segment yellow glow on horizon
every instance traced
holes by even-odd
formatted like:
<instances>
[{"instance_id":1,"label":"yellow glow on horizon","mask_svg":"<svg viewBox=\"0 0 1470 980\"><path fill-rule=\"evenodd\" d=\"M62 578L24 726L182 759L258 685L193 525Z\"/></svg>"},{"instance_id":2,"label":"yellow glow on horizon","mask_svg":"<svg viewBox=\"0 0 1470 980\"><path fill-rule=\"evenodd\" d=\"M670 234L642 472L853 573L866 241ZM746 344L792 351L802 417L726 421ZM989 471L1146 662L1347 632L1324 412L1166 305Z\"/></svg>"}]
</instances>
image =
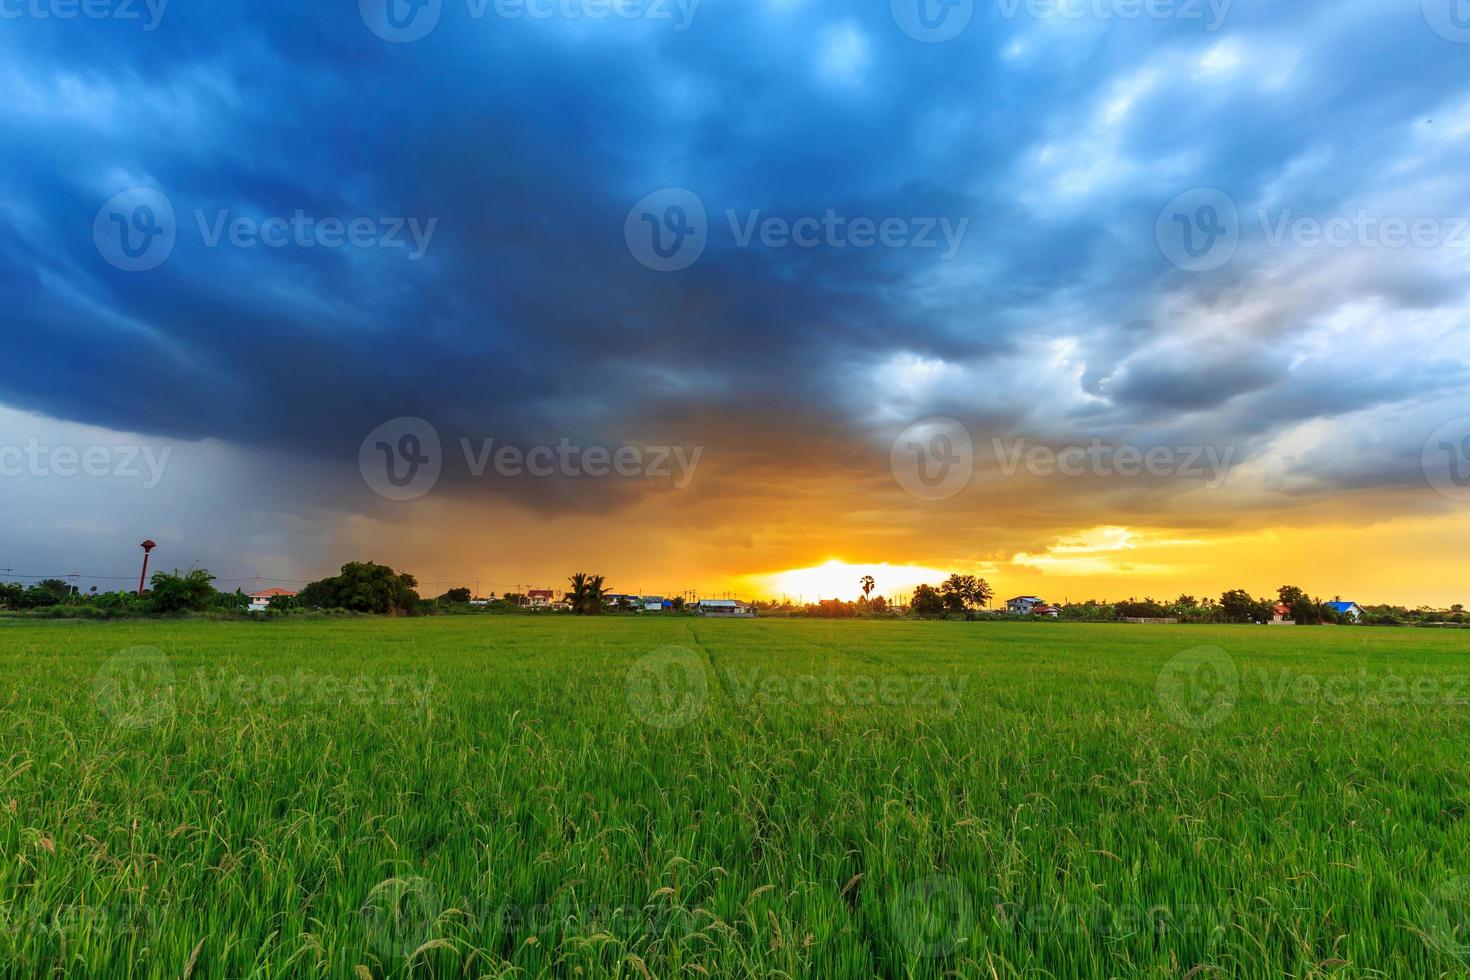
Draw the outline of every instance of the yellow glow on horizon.
<instances>
[{"instance_id":1,"label":"yellow glow on horizon","mask_svg":"<svg viewBox=\"0 0 1470 980\"><path fill-rule=\"evenodd\" d=\"M919 584L939 585L951 572L922 566L906 565L849 563L838 559L831 559L819 566L748 576L748 583L760 593L779 598L783 596L812 602L824 599L854 600L862 595L861 579L869 574L875 581L874 596L883 595L891 599L897 595L909 593Z\"/></svg>"}]
</instances>

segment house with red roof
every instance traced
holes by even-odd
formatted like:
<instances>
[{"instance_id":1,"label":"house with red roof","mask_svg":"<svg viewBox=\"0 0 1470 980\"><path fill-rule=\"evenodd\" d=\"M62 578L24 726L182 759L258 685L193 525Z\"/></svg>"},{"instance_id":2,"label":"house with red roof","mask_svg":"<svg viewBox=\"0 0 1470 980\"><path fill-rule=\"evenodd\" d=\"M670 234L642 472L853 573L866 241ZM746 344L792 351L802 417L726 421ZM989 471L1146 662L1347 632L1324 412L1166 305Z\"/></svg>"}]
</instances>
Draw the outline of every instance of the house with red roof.
<instances>
[{"instance_id":1,"label":"house with red roof","mask_svg":"<svg viewBox=\"0 0 1470 980\"><path fill-rule=\"evenodd\" d=\"M263 612L267 610L271 599L280 596L297 596L297 592L281 588L275 587L248 594L250 603L247 609L251 612Z\"/></svg>"}]
</instances>

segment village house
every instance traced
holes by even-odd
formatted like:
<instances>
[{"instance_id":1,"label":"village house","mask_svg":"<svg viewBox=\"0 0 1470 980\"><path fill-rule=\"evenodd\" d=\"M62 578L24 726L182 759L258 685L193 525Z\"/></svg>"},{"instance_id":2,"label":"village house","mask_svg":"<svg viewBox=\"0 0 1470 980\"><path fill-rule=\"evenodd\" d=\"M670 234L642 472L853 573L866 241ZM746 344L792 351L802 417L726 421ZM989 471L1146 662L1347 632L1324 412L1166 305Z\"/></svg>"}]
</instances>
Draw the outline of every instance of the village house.
<instances>
[{"instance_id":1,"label":"village house","mask_svg":"<svg viewBox=\"0 0 1470 980\"><path fill-rule=\"evenodd\" d=\"M249 594L249 600L248 612L263 612L267 610L271 599L280 596L292 597L298 594L293 591L281 588L270 588Z\"/></svg>"},{"instance_id":2,"label":"village house","mask_svg":"<svg viewBox=\"0 0 1470 980\"><path fill-rule=\"evenodd\" d=\"M698 609L701 615L708 617L736 618L751 617L757 615L752 607L736 600L725 599L699 600Z\"/></svg>"},{"instance_id":3,"label":"village house","mask_svg":"<svg viewBox=\"0 0 1470 980\"><path fill-rule=\"evenodd\" d=\"M1033 596L1024 596L1006 600L1007 612L1014 614L1029 615L1039 606L1045 606L1046 604L1043 599Z\"/></svg>"},{"instance_id":4,"label":"village house","mask_svg":"<svg viewBox=\"0 0 1470 980\"><path fill-rule=\"evenodd\" d=\"M1360 605L1355 602L1337 600L1325 603L1326 607L1331 608L1338 616L1345 616L1355 622L1360 622L1365 612Z\"/></svg>"},{"instance_id":5,"label":"village house","mask_svg":"<svg viewBox=\"0 0 1470 980\"><path fill-rule=\"evenodd\" d=\"M548 608L552 605L554 594L553 590L544 590L532 589L527 592L523 608L543 609Z\"/></svg>"}]
</instances>

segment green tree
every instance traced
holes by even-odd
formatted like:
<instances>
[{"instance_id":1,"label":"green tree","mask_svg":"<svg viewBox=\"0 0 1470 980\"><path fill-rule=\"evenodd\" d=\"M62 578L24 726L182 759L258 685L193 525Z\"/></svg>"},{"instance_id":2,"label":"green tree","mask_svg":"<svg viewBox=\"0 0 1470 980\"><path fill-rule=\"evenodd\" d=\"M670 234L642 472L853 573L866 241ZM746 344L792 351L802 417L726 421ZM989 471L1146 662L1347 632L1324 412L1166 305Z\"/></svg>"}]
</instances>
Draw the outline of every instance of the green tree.
<instances>
[{"instance_id":1,"label":"green tree","mask_svg":"<svg viewBox=\"0 0 1470 980\"><path fill-rule=\"evenodd\" d=\"M860 585L864 599L868 599L876 585L874 577L870 575L864 575L860 581Z\"/></svg>"},{"instance_id":2,"label":"green tree","mask_svg":"<svg viewBox=\"0 0 1470 980\"><path fill-rule=\"evenodd\" d=\"M1267 604L1253 598L1244 590L1232 590L1222 594L1220 601L1221 610L1226 621L1237 623L1262 622L1270 618Z\"/></svg>"},{"instance_id":3,"label":"green tree","mask_svg":"<svg viewBox=\"0 0 1470 980\"><path fill-rule=\"evenodd\" d=\"M467 588L455 588L447 591L442 595L438 597L438 601L453 604L465 604L469 603L472 597L471 590Z\"/></svg>"},{"instance_id":4,"label":"green tree","mask_svg":"<svg viewBox=\"0 0 1470 980\"><path fill-rule=\"evenodd\" d=\"M910 605L913 612L921 616L939 615L943 613L945 606L944 600L938 590L928 584L922 584L916 588L911 598Z\"/></svg>"},{"instance_id":5,"label":"green tree","mask_svg":"<svg viewBox=\"0 0 1470 980\"><path fill-rule=\"evenodd\" d=\"M412 575L397 572L390 567L370 562L350 562L343 565L339 575L310 583L300 592L301 605L309 607L342 609L360 612L388 615L406 614L414 610L420 598L416 590L416 580Z\"/></svg>"},{"instance_id":6,"label":"green tree","mask_svg":"<svg viewBox=\"0 0 1470 980\"><path fill-rule=\"evenodd\" d=\"M173 572L157 572L150 579L149 599L153 611L164 614L202 611L211 605L216 596L213 586L214 576L205 569L193 569L185 573Z\"/></svg>"},{"instance_id":7,"label":"green tree","mask_svg":"<svg viewBox=\"0 0 1470 980\"><path fill-rule=\"evenodd\" d=\"M943 603L948 608L954 611L967 611L978 608L984 608L993 596L993 591L986 581L971 575L962 575L957 573L951 575L942 585L940 590Z\"/></svg>"}]
</instances>

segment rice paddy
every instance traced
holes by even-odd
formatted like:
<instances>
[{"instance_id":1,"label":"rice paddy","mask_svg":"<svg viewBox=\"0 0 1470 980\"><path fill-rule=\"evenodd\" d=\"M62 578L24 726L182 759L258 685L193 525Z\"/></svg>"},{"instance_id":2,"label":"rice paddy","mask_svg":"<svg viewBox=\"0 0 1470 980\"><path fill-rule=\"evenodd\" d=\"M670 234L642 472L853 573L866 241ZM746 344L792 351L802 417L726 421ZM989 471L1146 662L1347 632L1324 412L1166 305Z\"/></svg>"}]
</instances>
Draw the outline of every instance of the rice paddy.
<instances>
[{"instance_id":1,"label":"rice paddy","mask_svg":"<svg viewBox=\"0 0 1470 980\"><path fill-rule=\"evenodd\" d=\"M1031 624L456 616L426 619L297 619L263 622L0 622L0 973L7 975L254 977L696 976L1091 977L1465 976L1470 959L1470 634L1453 631Z\"/></svg>"}]
</instances>

